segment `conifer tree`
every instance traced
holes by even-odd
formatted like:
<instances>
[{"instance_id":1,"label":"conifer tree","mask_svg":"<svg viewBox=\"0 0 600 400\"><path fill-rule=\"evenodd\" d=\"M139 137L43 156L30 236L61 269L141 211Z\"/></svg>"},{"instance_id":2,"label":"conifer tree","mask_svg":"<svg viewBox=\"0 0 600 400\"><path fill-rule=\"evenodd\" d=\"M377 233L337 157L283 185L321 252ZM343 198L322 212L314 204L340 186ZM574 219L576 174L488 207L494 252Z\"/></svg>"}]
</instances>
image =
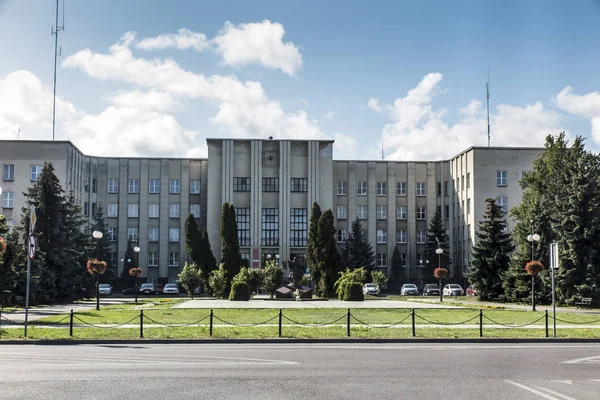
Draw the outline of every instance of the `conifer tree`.
<instances>
[{"instance_id":1,"label":"conifer tree","mask_svg":"<svg viewBox=\"0 0 600 400\"><path fill-rule=\"evenodd\" d=\"M101 239L93 239L92 244L92 248L90 252L90 256L99 260L107 262L107 269L116 268L116 265L111 265L111 247L110 240L108 233L107 221L104 215L102 206L98 206L94 219L94 223L90 227L91 232L97 231L102 232L103 235Z\"/></svg>"},{"instance_id":2,"label":"conifer tree","mask_svg":"<svg viewBox=\"0 0 600 400\"><path fill-rule=\"evenodd\" d=\"M398 249L398 246L395 246L392 256L391 263L391 269L390 290L394 291L400 288L404 282L405 278L404 266L402 263L401 255Z\"/></svg>"},{"instance_id":3,"label":"conifer tree","mask_svg":"<svg viewBox=\"0 0 600 400\"><path fill-rule=\"evenodd\" d=\"M308 266L313 282L317 283L320 279L319 272L317 265L318 263L317 259L318 247L318 221L322 214L319 204L315 201L312 206L308 235L306 257Z\"/></svg>"},{"instance_id":4,"label":"conifer tree","mask_svg":"<svg viewBox=\"0 0 600 400\"><path fill-rule=\"evenodd\" d=\"M199 265L202 251L201 234L193 214L189 214L185 222L185 235L186 251L191 260L193 264Z\"/></svg>"},{"instance_id":5,"label":"conifer tree","mask_svg":"<svg viewBox=\"0 0 600 400\"><path fill-rule=\"evenodd\" d=\"M371 272L374 268L375 258L374 252L370 242L369 243L366 229L362 228L361 221L357 219L352 223L350 233L346 239L346 243L342 246L341 263L351 269L358 268L365 268L365 269L369 278Z\"/></svg>"},{"instance_id":6,"label":"conifer tree","mask_svg":"<svg viewBox=\"0 0 600 400\"><path fill-rule=\"evenodd\" d=\"M212 251L208 233L206 229L203 229L201 237L201 254L199 267L200 271L200 276L202 281L205 286L209 286L209 279L212 271L217 270L217 266L216 259Z\"/></svg>"},{"instance_id":7,"label":"conifer tree","mask_svg":"<svg viewBox=\"0 0 600 400\"><path fill-rule=\"evenodd\" d=\"M225 202L222 207L221 224L222 256L221 261L226 274L227 283L225 291L225 295L227 298L231 286L231 282L233 278L239 271L241 267L241 257L239 251L239 247L236 218L234 206Z\"/></svg>"},{"instance_id":8,"label":"conifer tree","mask_svg":"<svg viewBox=\"0 0 600 400\"><path fill-rule=\"evenodd\" d=\"M438 267L447 269L449 272L451 262L449 248L449 241L441 214L436 211L431 219L428 231L427 239L427 243L424 256L425 257L423 266L424 283L434 283L438 281L434 276L433 272ZM443 252L440 257L435 251L439 248L443 249Z\"/></svg>"},{"instance_id":9,"label":"conifer tree","mask_svg":"<svg viewBox=\"0 0 600 400\"><path fill-rule=\"evenodd\" d=\"M326 210L319 219L317 241L318 245L317 258L317 269L319 272L319 280L315 284L315 291L318 296L323 297L335 297L334 285L338 278L338 273L342 271L342 267L339 253L338 253L335 235L336 231L333 214L331 210Z\"/></svg>"}]
</instances>

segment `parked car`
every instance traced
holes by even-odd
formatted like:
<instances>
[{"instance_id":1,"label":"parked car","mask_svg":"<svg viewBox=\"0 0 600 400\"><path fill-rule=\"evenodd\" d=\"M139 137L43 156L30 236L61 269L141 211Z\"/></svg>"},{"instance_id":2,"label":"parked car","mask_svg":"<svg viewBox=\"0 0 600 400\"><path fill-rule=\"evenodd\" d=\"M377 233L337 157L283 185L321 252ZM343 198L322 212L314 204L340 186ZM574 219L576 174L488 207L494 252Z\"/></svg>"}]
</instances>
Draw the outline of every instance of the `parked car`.
<instances>
[{"instance_id":1,"label":"parked car","mask_svg":"<svg viewBox=\"0 0 600 400\"><path fill-rule=\"evenodd\" d=\"M465 294L465 293L461 286L457 284L446 284L444 287L443 291L443 295L446 296L461 296Z\"/></svg>"},{"instance_id":2,"label":"parked car","mask_svg":"<svg viewBox=\"0 0 600 400\"><path fill-rule=\"evenodd\" d=\"M363 287L363 294L366 295L375 295L379 294L379 289L377 285L373 283L365 283Z\"/></svg>"},{"instance_id":3,"label":"parked car","mask_svg":"<svg viewBox=\"0 0 600 400\"><path fill-rule=\"evenodd\" d=\"M130 288L123 289L122 292L123 295L135 295L136 289L135 287L128 287Z\"/></svg>"},{"instance_id":4,"label":"parked car","mask_svg":"<svg viewBox=\"0 0 600 400\"><path fill-rule=\"evenodd\" d=\"M466 290L466 295L469 296L477 296L477 290L472 286L474 285L470 285Z\"/></svg>"},{"instance_id":5,"label":"parked car","mask_svg":"<svg viewBox=\"0 0 600 400\"><path fill-rule=\"evenodd\" d=\"M178 295L179 293L179 289L177 284L173 283L169 283L164 286L163 291L162 289L163 294L173 294Z\"/></svg>"},{"instance_id":6,"label":"parked car","mask_svg":"<svg viewBox=\"0 0 600 400\"><path fill-rule=\"evenodd\" d=\"M111 295L112 293L112 286L109 284L99 284L99 294L102 295Z\"/></svg>"},{"instance_id":7,"label":"parked car","mask_svg":"<svg viewBox=\"0 0 600 400\"><path fill-rule=\"evenodd\" d=\"M150 283L144 283L140 286L139 293L148 294L155 294L155 289L154 284Z\"/></svg>"},{"instance_id":8,"label":"parked car","mask_svg":"<svg viewBox=\"0 0 600 400\"><path fill-rule=\"evenodd\" d=\"M423 289L423 293L422 291L423 296L426 296L435 295L439 296L440 292L440 289L437 284L426 284Z\"/></svg>"},{"instance_id":9,"label":"parked car","mask_svg":"<svg viewBox=\"0 0 600 400\"><path fill-rule=\"evenodd\" d=\"M196 295L201 295L199 294L203 293L203 288L201 284L200 286L198 286L195 290L194 288L193 294Z\"/></svg>"},{"instance_id":10,"label":"parked car","mask_svg":"<svg viewBox=\"0 0 600 400\"><path fill-rule=\"evenodd\" d=\"M401 293L399 293L403 296L410 295L418 295L419 293L417 286L414 284L403 284L401 288Z\"/></svg>"}]
</instances>

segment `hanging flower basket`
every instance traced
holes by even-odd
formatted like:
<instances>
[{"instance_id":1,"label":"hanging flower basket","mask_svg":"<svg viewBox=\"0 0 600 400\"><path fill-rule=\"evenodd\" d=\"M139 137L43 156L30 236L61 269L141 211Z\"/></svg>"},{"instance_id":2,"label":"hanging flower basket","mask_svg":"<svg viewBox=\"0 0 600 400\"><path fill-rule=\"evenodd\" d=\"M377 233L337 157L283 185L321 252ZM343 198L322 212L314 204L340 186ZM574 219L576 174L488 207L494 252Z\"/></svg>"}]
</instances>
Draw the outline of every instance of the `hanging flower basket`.
<instances>
[{"instance_id":1,"label":"hanging flower basket","mask_svg":"<svg viewBox=\"0 0 600 400\"><path fill-rule=\"evenodd\" d=\"M545 268L543 264L539 261L534 260L527 263L525 266L528 275L530 275L535 276Z\"/></svg>"},{"instance_id":2,"label":"hanging flower basket","mask_svg":"<svg viewBox=\"0 0 600 400\"><path fill-rule=\"evenodd\" d=\"M87 263L87 269L90 274L95 275L103 274L105 271L107 267L107 263L105 261L101 261L96 259L89 259Z\"/></svg>"},{"instance_id":3,"label":"hanging flower basket","mask_svg":"<svg viewBox=\"0 0 600 400\"><path fill-rule=\"evenodd\" d=\"M6 250L6 242L4 238L0 237L0 255L3 255Z\"/></svg>"},{"instance_id":4,"label":"hanging flower basket","mask_svg":"<svg viewBox=\"0 0 600 400\"><path fill-rule=\"evenodd\" d=\"M445 268L436 268L434 271L434 277L439 280L439 279L443 279L447 277L448 273L448 270Z\"/></svg>"},{"instance_id":5,"label":"hanging flower basket","mask_svg":"<svg viewBox=\"0 0 600 400\"><path fill-rule=\"evenodd\" d=\"M133 277L140 277L142 273L142 269L140 268L131 268L129 271L129 275Z\"/></svg>"}]
</instances>

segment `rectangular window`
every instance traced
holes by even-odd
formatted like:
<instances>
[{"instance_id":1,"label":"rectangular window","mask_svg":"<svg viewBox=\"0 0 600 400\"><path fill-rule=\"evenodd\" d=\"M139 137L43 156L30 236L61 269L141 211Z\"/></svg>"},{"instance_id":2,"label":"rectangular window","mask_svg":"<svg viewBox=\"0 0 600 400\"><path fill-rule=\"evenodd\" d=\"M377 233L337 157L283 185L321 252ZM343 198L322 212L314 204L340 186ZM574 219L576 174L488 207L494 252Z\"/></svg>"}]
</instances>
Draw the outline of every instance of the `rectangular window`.
<instances>
[{"instance_id":1,"label":"rectangular window","mask_svg":"<svg viewBox=\"0 0 600 400\"><path fill-rule=\"evenodd\" d=\"M407 185L406 182L397 182L396 185L396 192L397 196L406 196Z\"/></svg>"},{"instance_id":2,"label":"rectangular window","mask_svg":"<svg viewBox=\"0 0 600 400\"><path fill-rule=\"evenodd\" d=\"M364 205L361 205L357 206L357 218L362 220L366 220L368 216L368 206Z\"/></svg>"},{"instance_id":3,"label":"rectangular window","mask_svg":"<svg viewBox=\"0 0 600 400\"><path fill-rule=\"evenodd\" d=\"M417 243L419 244L425 244L427 239L426 230L417 230Z\"/></svg>"},{"instance_id":4,"label":"rectangular window","mask_svg":"<svg viewBox=\"0 0 600 400\"><path fill-rule=\"evenodd\" d=\"M387 231L383 229L378 229L377 232L377 243L379 244L383 244L387 243Z\"/></svg>"},{"instance_id":5,"label":"rectangular window","mask_svg":"<svg viewBox=\"0 0 600 400\"><path fill-rule=\"evenodd\" d=\"M87 193L89 193L89 178L85 178L84 181L84 191Z\"/></svg>"},{"instance_id":6,"label":"rectangular window","mask_svg":"<svg viewBox=\"0 0 600 400\"><path fill-rule=\"evenodd\" d=\"M507 171L503 171L499 170L498 172L497 170L497 186L507 186Z\"/></svg>"},{"instance_id":7,"label":"rectangular window","mask_svg":"<svg viewBox=\"0 0 600 400\"><path fill-rule=\"evenodd\" d=\"M179 179L171 179L170 182L169 188L170 194L179 194L180 192L181 186L180 188L181 182Z\"/></svg>"},{"instance_id":8,"label":"rectangular window","mask_svg":"<svg viewBox=\"0 0 600 400\"><path fill-rule=\"evenodd\" d=\"M91 214L93 214L90 216L94 217L96 216L97 210L97 204L96 202L92 202Z\"/></svg>"},{"instance_id":9,"label":"rectangular window","mask_svg":"<svg viewBox=\"0 0 600 400\"><path fill-rule=\"evenodd\" d=\"M179 218L180 216L180 204L170 204L169 207L169 217L172 218Z\"/></svg>"},{"instance_id":10,"label":"rectangular window","mask_svg":"<svg viewBox=\"0 0 600 400\"><path fill-rule=\"evenodd\" d=\"M158 253L156 252L149 252L148 255L148 267L157 267L158 265Z\"/></svg>"},{"instance_id":11,"label":"rectangular window","mask_svg":"<svg viewBox=\"0 0 600 400\"><path fill-rule=\"evenodd\" d=\"M290 191L293 192L307 192L307 178L291 178L291 187Z\"/></svg>"},{"instance_id":12,"label":"rectangular window","mask_svg":"<svg viewBox=\"0 0 600 400\"><path fill-rule=\"evenodd\" d=\"M462 176L461 185L461 191L463 191L464 190L464 186L465 180L464 176Z\"/></svg>"},{"instance_id":13,"label":"rectangular window","mask_svg":"<svg viewBox=\"0 0 600 400\"><path fill-rule=\"evenodd\" d=\"M190 183L190 194L200 194L201 190L201 181L199 180L191 180Z\"/></svg>"},{"instance_id":14,"label":"rectangular window","mask_svg":"<svg viewBox=\"0 0 600 400\"><path fill-rule=\"evenodd\" d=\"M496 200L496 204L501 207L503 212L508 212L508 205L507 196L498 196Z\"/></svg>"},{"instance_id":15,"label":"rectangular window","mask_svg":"<svg viewBox=\"0 0 600 400\"><path fill-rule=\"evenodd\" d=\"M445 219L449 219L449 206L447 205L443 206L445 207L445 216L444 214Z\"/></svg>"},{"instance_id":16,"label":"rectangular window","mask_svg":"<svg viewBox=\"0 0 600 400\"><path fill-rule=\"evenodd\" d=\"M426 196L426 182L417 182L416 191L416 196Z\"/></svg>"},{"instance_id":17,"label":"rectangular window","mask_svg":"<svg viewBox=\"0 0 600 400\"><path fill-rule=\"evenodd\" d=\"M387 266L387 254L385 253L377 253L377 267L382 268L388 267Z\"/></svg>"},{"instance_id":18,"label":"rectangular window","mask_svg":"<svg viewBox=\"0 0 600 400\"><path fill-rule=\"evenodd\" d=\"M397 209L397 220L406 220L407 218L407 206L398 206Z\"/></svg>"},{"instance_id":19,"label":"rectangular window","mask_svg":"<svg viewBox=\"0 0 600 400\"><path fill-rule=\"evenodd\" d=\"M118 193L118 179L108 179L108 193Z\"/></svg>"},{"instance_id":20,"label":"rectangular window","mask_svg":"<svg viewBox=\"0 0 600 400\"><path fill-rule=\"evenodd\" d=\"M470 214L471 212L471 200L469 199L467 199L467 214Z\"/></svg>"},{"instance_id":21,"label":"rectangular window","mask_svg":"<svg viewBox=\"0 0 600 400\"><path fill-rule=\"evenodd\" d=\"M84 216L89 216L89 202L85 201L84 204L83 212Z\"/></svg>"},{"instance_id":22,"label":"rectangular window","mask_svg":"<svg viewBox=\"0 0 600 400\"><path fill-rule=\"evenodd\" d=\"M159 228L153 227L148 229L148 241L151 242L158 242L159 240Z\"/></svg>"},{"instance_id":23,"label":"rectangular window","mask_svg":"<svg viewBox=\"0 0 600 400\"><path fill-rule=\"evenodd\" d=\"M234 177L234 191L237 192L250 192L250 178L248 177Z\"/></svg>"},{"instance_id":24,"label":"rectangular window","mask_svg":"<svg viewBox=\"0 0 600 400\"><path fill-rule=\"evenodd\" d=\"M160 180L158 179L150 179L149 182L149 193L153 194L157 194L160 193Z\"/></svg>"},{"instance_id":25,"label":"rectangular window","mask_svg":"<svg viewBox=\"0 0 600 400\"><path fill-rule=\"evenodd\" d=\"M151 218L159 218L159 204L152 203L154 204L148 204L148 217Z\"/></svg>"},{"instance_id":26,"label":"rectangular window","mask_svg":"<svg viewBox=\"0 0 600 400\"><path fill-rule=\"evenodd\" d=\"M377 182L377 196L383 196L387 195L387 182Z\"/></svg>"},{"instance_id":27,"label":"rectangular window","mask_svg":"<svg viewBox=\"0 0 600 400\"><path fill-rule=\"evenodd\" d=\"M134 194L139 193L139 179L129 179L128 182L128 191L130 194Z\"/></svg>"},{"instance_id":28,"label":"rectangular window","mask_svg":"<svg viewBox=\"0 0 600 400\"><path fill-rule=\"evenodd\" d=\"M262 208L261 229L261 242L262 246L279 246L279 208Z\"/></svg>"},{"instance_id":29,"label":"rectangular window","mask_svg":"<svg viewBox=\"0 0 600 400\"><path fill-rule=\"evenodd\" d=\"M397 233L397 243L403 244L407 243L407 239L406 232L405 230L398 230Z\"/></svg>"},{"instance_id":30,"label":"rectangular window","mask_svg":"<svg viewBox=\"0 0 600 400\"><path fill-rule=\"evenodd\" d=\"M112 268L116 268L118 264L117 263L117 253L115 252L111 252L110 255L110 265Z\"/></svg>"},{"instance_id":31,"label":"rectangular window","mask_svg":"<svg viewBox=\"0 0 600 400\"><path fill-rule=\"evenodd\" d=\"M406 253L400 253L400 256L401 264L404 268L405 267L407 266L406 259Z\"/></svg>"},{"instance_id":32,"label":"rectangular window","mask_svg":"<svg viewBox=\"0 0 600 400\"><path fill-rule=\"evenodd\" d=\"M169 267L175 267L179 266L179 253L175 252L170 252L169 255Z\"/></svg>"},{"instance_id":33,"label":"rectangular window","mask_svg":"<svg viewBox=\"0 0 600 400\"><path fill-rule=\"evenodd\" d=\"M307 209L303 208L292 208L290 211L290 247L305 247L307 243Z\"/></svg>"},{"instance_id":34,"label":"rectangular window","mask_svg":"<svg viewBox=\"0 0 600 400\"><path fill-rule=\"evenodd\" d=\"M108 240L116 242L118 237L116 228L108 228L107 232L108 236Z\"/></svg>"},{"instance_id":35,"label":"rectangular window","mask_svg":"<svg viewBox=\"0 0 600 400\"><path fill-rule=\"evenodd\" d=\"M347 230L343 229L339 230L337 230L337 234L336 239L337 243L344 243L346 242L347 234Z\"/></svg>"},{"instance_id":36,"label":"rectangular window","mask_svg":"<svg viewBox=\"0 0 600 400\"><path fill-rule=\"evenodd\" d=\"M14 206L14 192L3 192L2 195L2 207L5 208L11 208L11 210Z\"/></svg>"},{"instance_id":37,"label":"rectangular window","mask_svg":"<svg viewBox=\"0 0 600 400\"><path fill-rule=\"evenodd\" d=\"M129 241L136 242L138 241L138 236L139 236L138 232L138 228L128 228L128 236L127 240Z\"/></svg>"},{"instance_id":38,"label":"rectangular window","mask_svg":"<svg viewBox=\"0 0 600 400\"><path fill-rule=\"evenodd\" d=\"M442 192L442 184L441 182L437 182L437 196L440 197Z\"/></svg>"},{"instance_id":39,"label":"rectangular window","mask_svg":"<svg viewBox=\"0 0 600 400\"><path fill-rule=\"evenodd\" d=\"M30 180L32 181L36 181L40 176L42 172L42 165L31 165L30 172Z\"/></svg>"},{"instance_id":40,"label":"rectangular window","mask_svg":"<svg viewBox=\"0 0 600 400\"><path fill-rule=\"evenodd\" d=\"M467 189L469 189L471 185L470 174L470 172L468 172L466 176L466 182L467 180L466 186L467 184Z\"/></svg>"},{"instance_id":41,"label":"rectangular window","mask_svg":"<svg viewBox=\"0 0 600 400\"><path fill-rule=\"evenodd\" d=\"M387 218L387 206L383 205L378 205L376 209L377 211L377 219L382 220L388 219Z\"/></svg>"},{"instance_id":42,"label":"rectangular window","mask_svg":"<svg viewBox=\"0 0 600 400\"><path fill-rule=\"evenodd\" d=\"M338 205L337 208L337 218L338 220L343 219L347 219L347 206L345 205Z\"/></svg>"},{"instance_id":43,"label":"rectangular window","mask_svg":"<svg viewBox=\"0 0 600 400\"><path fill-rule=\"evenodd\" d=\"M235 210L237 227L238 231L238 241L240 246L251 246L250 225L250 208L236 208Z\"/></svg>"},{"instance_id":44,"label":"rectangular window","mask_svg":"<svg viewBox=\"0 0 600 400\"><path fill-rule=\"evenodd\" d=\"M357 189L357 195L362 195L360 196L367 195L367 182L361 181L363 182L358 182Z\"/></svg>"},{"instance_id":45,"label":"rectangular window","mask_svg":"<svg viewBox=\"0 0 600 400\"><path fill-rule=\"evenodd\" d=\"M262 191L265 192L279 192L279 178L262 178Z\"/></svg>"},{"instance_id":46,"label":"rectangular window","mask_svg":"<svg viewBox=\"0 0 600 400\"><path fill-rule=\"evenodd\" d=\"M118 217L118 204L110 203L108 204L107 205L107 217L110 218L114 218Z\"/></svg>"},{"instance_id":47,"label":"rectangular window","mask_svg":"<svg viewBox=\"0 0 600 400\"><path fill-rule=\"evenodd\" d=\"M449 195L448 185L448 181L444 181L444 195L447 196Z\"/></svg>"},{"instance_id":48,"label":"rectangular window","mask_svg":"<svg viewBox=\"0 0 600 400\"><path fill-rule=\"evenodd\" d=\"M338 181L337 184L337 193L339 196L343 195L347 195L347 182L345 181Z\"/></svg>"},{"instance_id":49,"label":"rectangular window","mask_svg":"<svg viewBox=\"0 0 600 400\"><path fill-rule=\"evenodd\" d=\"M179 242L179 232L180 234L179 228L169 228L169 242Z\"/></svg>"},{"instance_id":50,"label":"rectangular window","mask_svg":"<svg viewBox=\"0 0 600 400\"><path fill-rule=\"evenodd\" d=\"M92 193L97 193L97 180L98 179L94 178L92 180Z\"/></svg>"},{"instance_id":51,"label":"rectangular window","mask_svg":"<svg viewBox=\"0 0 600 400\"><path fill-rule=\"evenodd\" d=\"M417 220L426 220L426 207L424 206L417 206L416 208Z\"/></svg>"},{"instance_id":52,"label":"rectangular window","mask_svg":"<svg viewBox=\"0 0 600 400\"><path fill-rule=\"evenodd\" d=\"M138 218L139 216L139 204L135 203L133 204L128 204L128 217L131 218Z\"/></svg>"},{"instance_id":53,"label":"rectangular window","mask_svg":"<svg viewBox=\"0 0 600 400\"><path fill-rule=\"evenodd\" d=\"M3 180L6 181L13 181L14 179L15 166L11 164L4 164L3 169Z\"/></svg>"},{"instance_id":54,"label":"rectangular window","mask_svg":"<svg viewBox=\"0 0 600 400\"><path fill-rule=\"evenodd\" d=\"M194 218L200 218L200 204L190 204L190 214L192 214Z\"/></svg>"}]
</instances>

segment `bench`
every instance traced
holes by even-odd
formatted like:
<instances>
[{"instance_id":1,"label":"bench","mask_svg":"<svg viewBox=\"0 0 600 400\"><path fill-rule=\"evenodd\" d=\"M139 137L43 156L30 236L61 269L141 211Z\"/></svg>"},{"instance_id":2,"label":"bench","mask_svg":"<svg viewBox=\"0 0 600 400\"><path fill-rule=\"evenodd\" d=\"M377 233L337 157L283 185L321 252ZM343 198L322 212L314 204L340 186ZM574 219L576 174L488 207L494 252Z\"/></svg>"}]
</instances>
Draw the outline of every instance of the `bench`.
<instances>
[{"instance_id":1,"label":"bench","mask_svg":"<svg viewBox=\"0 0 600 400\"><path fill-rule=\"evenodd\" d=\"M591 308L592 298L590 297L584 297L579 301L575 302L576 307L579 308Z\"/></svg>"}]
</instances>

